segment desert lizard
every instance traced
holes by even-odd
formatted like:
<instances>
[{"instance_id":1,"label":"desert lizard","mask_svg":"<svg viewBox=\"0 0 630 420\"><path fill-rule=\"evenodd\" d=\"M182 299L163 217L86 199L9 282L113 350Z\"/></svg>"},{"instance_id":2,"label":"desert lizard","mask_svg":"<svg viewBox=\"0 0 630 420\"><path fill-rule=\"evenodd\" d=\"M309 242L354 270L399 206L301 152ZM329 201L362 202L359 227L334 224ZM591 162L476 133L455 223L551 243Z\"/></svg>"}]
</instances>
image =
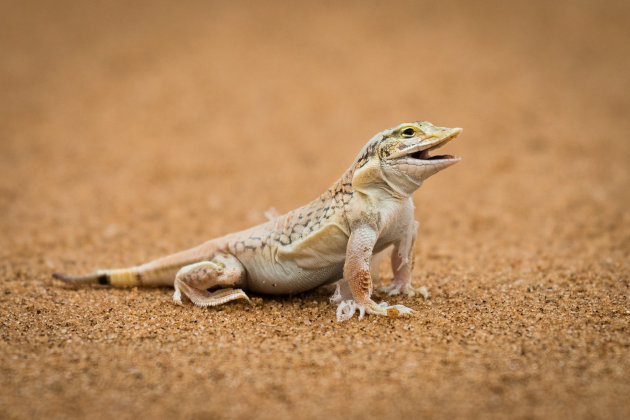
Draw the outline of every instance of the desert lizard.
<instances>
[{"instance_id":1,"label":"desert lizard","mask_svg":"<svg viewBox=\"0 0 630 420\"><path fill-rule=\"evenodd\" d=\"M417 233L412 195L429 176L458 162L460 158L449 155L430 156L428 152L442 146L460 133L462 129L437 127L425 121L401 124L378 134L368 141L350 167L327 191L310 203L255 227L208 241L196 247L130 268L101 270L82 276L70 276L54 273L54 277L70 284L105 284L118 287L173 285L174 289L173 301L181 306L183 294L198 306L214 306L238 299L249 299L245 291L269 294L291 294L306 291L322 285L337 282L337 288L331 300L337 304L337 319L341 321L351 318L358 309L360 320L365 313L394 316L414 312L403 305L378 304L372 299L374 270L370 263L374 255L393 245L391 263L394 276L392 284L380 289L387 294L414 294L411 282L413 251Z\"/></svg>"}]
</instances>

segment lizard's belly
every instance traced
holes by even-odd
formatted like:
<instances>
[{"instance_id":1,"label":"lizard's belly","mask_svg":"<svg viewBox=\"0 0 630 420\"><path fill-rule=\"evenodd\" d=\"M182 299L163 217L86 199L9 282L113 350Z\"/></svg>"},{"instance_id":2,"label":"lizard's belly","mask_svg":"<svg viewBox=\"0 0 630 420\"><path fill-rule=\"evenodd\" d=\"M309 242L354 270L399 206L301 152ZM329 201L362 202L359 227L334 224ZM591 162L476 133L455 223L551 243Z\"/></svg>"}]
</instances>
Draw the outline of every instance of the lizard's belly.
<instances>
[{"instance_id":1,"label":"lizard's belly","mask_svg":"<svg viewBox=\"0 0 630 420\"><path fill-rule=\"evenodd\" d=\"M248 289L257 292L276 294L286 294L302 292L342 278L348 237L336 224L329 224L312 235L285 245L276 245L250 250L244 250L236 256L244 266L247 272Z\"/></svg>"},{"instance_id":2,"label":"lizard's belly","mask_svg":"<svg viewBox=\"0 0 630 420\"><path fill-rule=\"evenodd\" d=\"M262 263L257 263L256 259L251 259L243 263L247 272L247 289L255 292L271 294L290 294L297 293L313 289L322 285L339 280L343 275L343 263L328 266L317 269L307 269L300 267L293 261L288 261L281 264L271 264L266 261Z\"/></svg>"}]
</instances>

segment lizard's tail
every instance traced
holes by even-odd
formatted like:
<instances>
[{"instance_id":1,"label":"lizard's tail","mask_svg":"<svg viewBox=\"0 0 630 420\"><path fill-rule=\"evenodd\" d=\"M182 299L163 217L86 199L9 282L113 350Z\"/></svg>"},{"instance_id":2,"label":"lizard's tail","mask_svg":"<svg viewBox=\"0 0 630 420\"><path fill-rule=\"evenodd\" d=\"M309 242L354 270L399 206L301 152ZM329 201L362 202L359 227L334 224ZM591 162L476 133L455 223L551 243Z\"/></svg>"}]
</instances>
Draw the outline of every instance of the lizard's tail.
<instances>
[{"instance_id":1,"label":"lizard's tail","mask_svg":"<svg viewBox=\"0 0 630 420\"><path fill-rule=\"evenodd\" d=\"M184 266L212 258L217 253L217 246L211 241L197 247L161 258L142 265L128 268L101 270L85 275L73 276L56 273L52 274L53 278L60 280L67 284L76 285L101 284L115 287L172 286L177 272Z\"/></svg>"},{"instance_id":2,"label":"lizard's tail","mask_svg":"<svg viewBox=\"0 0 630 420\"><path fill-rule=\"evenodd\" d=\"M142 285L141 276L139 270L132 268L127 269L101 270L85 275L73 276L57 273L52 274L53 278L60 280L67 284L76 285L98 284L105 285L111 285L115 287L130 287Z\"/></svg>"}]
</instances>

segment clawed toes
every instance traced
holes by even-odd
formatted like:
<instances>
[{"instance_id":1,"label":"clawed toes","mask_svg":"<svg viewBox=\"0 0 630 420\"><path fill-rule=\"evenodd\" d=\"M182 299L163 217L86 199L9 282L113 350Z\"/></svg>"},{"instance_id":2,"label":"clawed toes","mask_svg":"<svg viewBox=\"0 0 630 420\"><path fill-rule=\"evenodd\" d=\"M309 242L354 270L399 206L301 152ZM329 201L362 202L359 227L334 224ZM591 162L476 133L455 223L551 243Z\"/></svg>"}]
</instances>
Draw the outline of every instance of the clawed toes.
<instances>
[{"instance_id":1,"label":"clawed toes","mask_svg":"<svg viewBox=\"0 0 630 420\"><path fill-rule=\"evenodd\" d=\"M403 295L410 297L421 295L424 299L428 299L429 295L427 288L423 286L419 288L415 288L410 285L396 284L395 283L388 286L384 286L377 289L376 292L377 294L390 296Z\"/></svg>"},{"instance_id":2,"label":"clawed toes","mask_svg":"<svg viewBox=\"0 0 630 420\"><path fill-rule=\"evenodd\" d=\"M336 314L338 322L342 322L351 318L352 318L357 309L357 303L353 300L344 300L339 303Z\"/></svg>"},{"instance_id":3,"label":"clawed toes","mask_svg":"<svg viewBox=\"0 0 630 420\"><path fill-rule=\"evenodd\" d=\"M377 306L383 308L387 312L387 316L394 317L403 316L411 314L416 311L403 305L398 304L389 306L386 302L383 302Z\"/></svg>"},{"instance_id":4,"label":"clawed toes","mask_svg":"<svg viewBox=\"0 0 630 420\"><path fill-rule=\"evenodd\" d=\"M403 305L394 305L394 308L398 311L400 315L408 315L413 313L416 312L416 311Z\"/></svg>"},{"instance_id":5,"label":"clawed toes","mask_svg":"<svg viewBox=\"0 0 630 420\"><path fill-rule=\"evenodd\" d=\"M393 286L384 286L377 289L376 288L376 293L380 295L384 295L393 296L398 295L402 292L400 292L400 288L397 287L392 285Z\"/></svg>"},{"instance_id":6,"label":"clawed toes","mask_svg":"<svg viewBox=\"0 0 630 420\"><path fill-rule=\"evenodd\" d=\"M181 299L181 292L178 290L176 290L173 295L173 300L174 304L181 306L183 306L183 303Z\"/></svg>"},{"instance_id":7,"label":"clawed toes","mask_svg":"<svg viewBox=\"0 0 630 420\"><path fill-rule=\"evenodd\" d=\"M361 320L366 312L370 314L392 317L405 316L414 313L414 310L403 305L388 305L386 301L379 304L369 305L358 304L353 300L345 300L340 303L337 309L337 320L340 322L351 319L358 310L359 314L358 319Z\"/></svg>"}]
</instances>

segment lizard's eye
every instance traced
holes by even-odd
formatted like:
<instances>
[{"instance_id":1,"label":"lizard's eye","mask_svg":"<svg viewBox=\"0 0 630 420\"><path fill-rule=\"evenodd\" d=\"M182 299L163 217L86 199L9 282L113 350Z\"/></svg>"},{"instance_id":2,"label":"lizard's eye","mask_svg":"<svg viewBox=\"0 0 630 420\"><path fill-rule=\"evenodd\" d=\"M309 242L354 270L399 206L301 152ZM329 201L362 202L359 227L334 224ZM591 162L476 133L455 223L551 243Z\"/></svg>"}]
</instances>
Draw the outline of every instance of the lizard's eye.
<instances>
[{"instance_id":1,"label":"lizard's eye","mask_svg":"<svg viewBox=\"0 0 630 420\"><path fill-rule=\"evenodd\" d=\"M416 132L415 131L413 128L410 127L405 129L401 132L403 138L410 138L414 136Z\"/></svg>"}]
</instances>

